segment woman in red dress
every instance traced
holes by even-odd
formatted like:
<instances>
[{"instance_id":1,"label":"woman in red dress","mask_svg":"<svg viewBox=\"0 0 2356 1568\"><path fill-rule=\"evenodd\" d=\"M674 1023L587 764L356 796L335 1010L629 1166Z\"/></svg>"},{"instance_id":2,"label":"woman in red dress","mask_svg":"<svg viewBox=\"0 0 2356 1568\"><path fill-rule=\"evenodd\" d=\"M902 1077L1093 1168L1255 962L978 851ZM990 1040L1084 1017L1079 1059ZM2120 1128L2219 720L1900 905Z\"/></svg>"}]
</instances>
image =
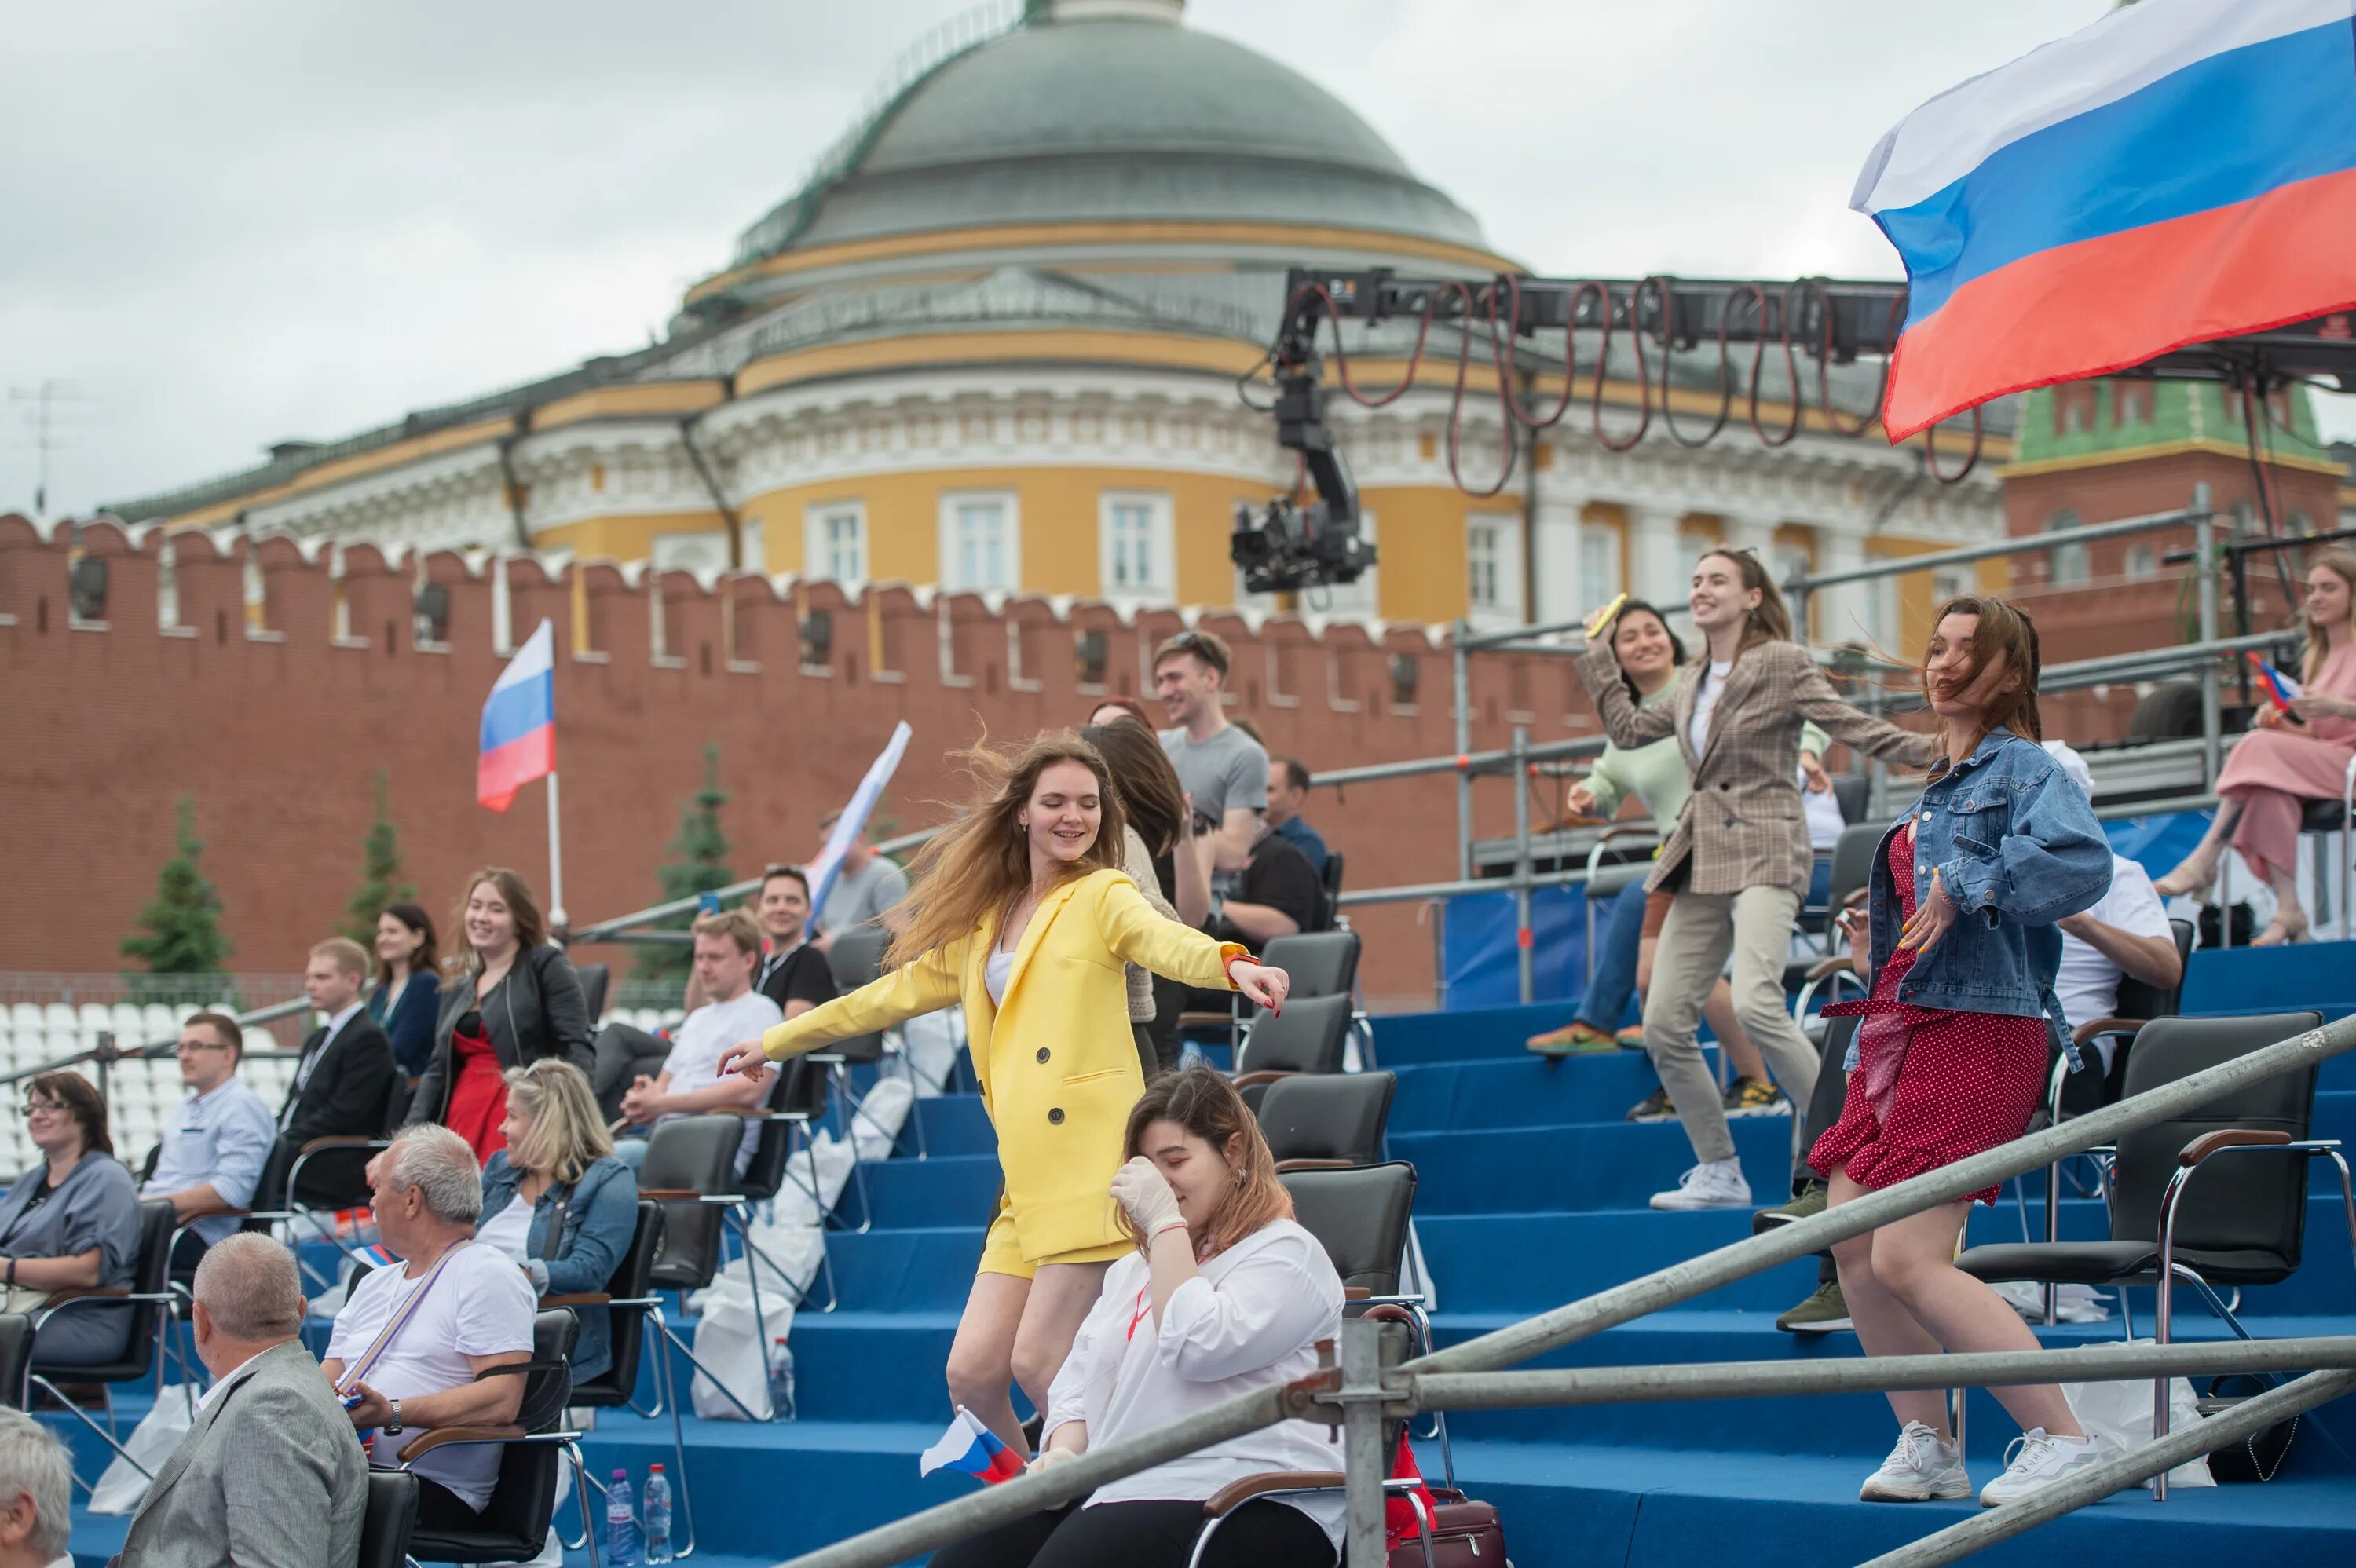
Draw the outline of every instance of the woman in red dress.
<instances>
[{"instance_id":1,"label":"woman in red dress","mask_svg":"<svg viewBox=\"0 0 2356 1568\"><path fill-rule=\"evenodd\" d=\"M2335 549L2318 555L2307 574L2302 619L2307 642L2299 677L2304 695L2291 703L2289 718L2266 703L2258 709L2258 728L2238 741L2217 782L2221 805L2203 841L2186 860L2154 885L2163 896L2208 892L2227 840L2256 868L2276 895L2276 913L2254 946L2296 942L2308 933L2308 923L2298 897L2295 860L2303 801L2342 798L2356 735L2356 553Z\"/></svg>"}]
</instances>

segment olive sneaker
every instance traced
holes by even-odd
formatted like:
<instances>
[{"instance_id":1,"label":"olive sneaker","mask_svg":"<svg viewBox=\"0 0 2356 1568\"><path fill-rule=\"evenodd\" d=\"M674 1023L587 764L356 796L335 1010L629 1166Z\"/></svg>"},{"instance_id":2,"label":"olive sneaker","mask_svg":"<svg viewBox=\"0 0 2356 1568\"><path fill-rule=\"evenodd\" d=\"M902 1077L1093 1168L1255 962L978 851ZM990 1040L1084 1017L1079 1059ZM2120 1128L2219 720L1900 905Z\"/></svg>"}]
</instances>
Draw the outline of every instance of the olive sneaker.
<instances>
[{"instance_id":1,"label":"olive sneaker","mask_svg":"<svg viewBox=\"0 0 2356 1568\"><path fill-rule=\"evenodd\" d=\"M1790 1201L1779 1207L1756 1211L1753 1215L1753 1232L1760 1235L1780 1225L1796 1222L1823 1213L1828 1206L1828 1182L1814 1176L1807 1179L1800 1193Z\"/></svg>"},{"instance_id":2,"label":"olive sneaker","mask_svg":"<svg viewBox=\"0 0 2356 1568\"><path fill-rule=\"evenodd\" d=\"M1836 1280L1823 1284L1805 1300L1780 1316L1774 1322L1778 1329L1794 1334L1821 1334L1853 1329L1853 1324L1839 1285Z\"/></svg>"}]
</instances>

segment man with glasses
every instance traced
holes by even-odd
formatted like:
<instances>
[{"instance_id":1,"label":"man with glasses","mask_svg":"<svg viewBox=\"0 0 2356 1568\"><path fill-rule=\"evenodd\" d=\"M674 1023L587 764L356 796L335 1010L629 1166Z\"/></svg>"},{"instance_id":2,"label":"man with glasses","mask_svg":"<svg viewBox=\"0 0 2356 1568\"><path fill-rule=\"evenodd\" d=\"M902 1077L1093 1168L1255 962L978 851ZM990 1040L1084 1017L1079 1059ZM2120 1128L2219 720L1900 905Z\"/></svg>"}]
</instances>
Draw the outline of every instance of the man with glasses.
<instances>
[{"instance_id":1,"label":"man with glasses","mask_svg":"<svg viewBox=\"0 0 2356 1568\"><path fill-rule=\"evenodd\" d=\"M1269 761L1264 747L1228 720L1224 710L1223 688L1232 661L1225 640L1208 632L1183 632L1165 640L1156 649L1153 665L1155 691L1174 728L1159 731L1159 739L1193 805L1197 831L1210 842L1214 872L1239 870L1245 866L1260 834L1268 795Z\"/></svg>"},{"instance_id":2,"label":"man with glasses","mask_svg":"<svg viewBox=\"0 0 2356 1568\"><path fill-rule=\"evenodd\" d=\"M172 1263L176 1275L190 1274L206 1248L237 1230L240 1211L250 1205L279 1128L267 1103L236 1074L242 1054L242 1033L234 1019L220 1012L198 1012L185 1022L177 1044L178 1065L187 1093L166 1125L141 1196L171 1200L178 1221L187 1229L176 1247Z\"/></svg>"}]
</instances>

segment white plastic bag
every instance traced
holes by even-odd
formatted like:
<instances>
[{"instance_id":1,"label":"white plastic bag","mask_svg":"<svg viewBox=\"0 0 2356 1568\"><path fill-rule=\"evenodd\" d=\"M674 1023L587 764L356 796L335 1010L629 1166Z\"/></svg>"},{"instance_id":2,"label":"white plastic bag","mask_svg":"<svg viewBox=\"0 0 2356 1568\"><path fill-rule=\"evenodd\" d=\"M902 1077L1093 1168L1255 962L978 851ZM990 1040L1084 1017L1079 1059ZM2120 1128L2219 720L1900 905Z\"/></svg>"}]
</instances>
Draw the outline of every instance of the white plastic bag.
<instances>
[{"instance_id":1,"label":"white plastic bag","mask_svg":"<svg viewBox=\"0 0 2356 1568\"><path fill-rule=\"evenodd\" d=\"M2147 1445L2153 1441L2153 1379L2063 1383L2061 1388L2073 1413L2086 1432L2130 1450ZM2180 1377L2169 1382L2169 1430L2182 1431L2201 1420L2191 1385ZM2215 1486L2205 1455L2170 1469L2168 1479L2171 1488L2205 1488ZM2151 1340L2136 1340L2130 1343L2150 1345Z\"/></svg>"},{"instance_id":2,"label":"white plastic bag","mask_svg":"<svg viewBox=\"0 0 2356 1568\"><path fill-rule=\"evenodd\" d=\"M896 1073L878 1079L851 1118L852 1143L861 1160L880 1161L890 1157L899 1132L911 1111L915 1095L914 1086L907 1078Z\"/></svg>"},{"instance_id":3,"label":"white plastic bag","mask_svg":"<svg viewBox=\"0 0 2356 1568\"><path fill-rule=\"evenodd\" d=\"M123 1446L138 1467L118 1456L111 1461L91 1493L90 1508L94 1514L128 1515L136 1512L150 1485L149 1476L159 1470L192 1428L196 1406L202 1392L192 1385L173 1384L163 1385L149 1413L142 1419Z\"/></svg>"},{"instance_id":4,"label":"white plastic bag","mask_svg":"<svg viewBox=\"0 0 2356 1568\"><path fill-rule=\"evenodd\" d=\"M760 1341L748 1290L734 1282L700 1293L701 1316L693 1339L693 1354L701 1368L694 1376L691 1392L695 1414L709 1419L741 1421L748 1416L766 1421L771 1416L766 1349ZM732 1392L744 1408L729 1399Z\"/></svg>"}]
</instances>

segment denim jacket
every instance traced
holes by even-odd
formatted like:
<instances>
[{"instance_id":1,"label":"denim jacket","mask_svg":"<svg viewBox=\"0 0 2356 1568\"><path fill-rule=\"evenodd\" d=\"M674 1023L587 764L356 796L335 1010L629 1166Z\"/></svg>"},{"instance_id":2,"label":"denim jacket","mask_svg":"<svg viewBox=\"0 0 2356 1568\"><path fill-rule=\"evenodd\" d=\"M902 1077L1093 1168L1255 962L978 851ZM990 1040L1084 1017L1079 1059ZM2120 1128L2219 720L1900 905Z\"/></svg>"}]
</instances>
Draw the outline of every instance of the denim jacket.
<instances>
[{"instance_id":1,"label":"denim jacket","mask_svg":"<svg viewBox=\"0 0 2356 1568\"><path fill-rule=\"evenodd\" d=\"M1990 732L1961 765L1935 763L1923 793L1877 846L1870 872L1869 937L1872 972L1878 976L1895 950L1902 921L1888 859L1894 835L1915 821L1915 902L1926 900L1933 872L1958 909L1955 923L1912 965L1900 987L1900 1001L1929 1008L2044 1018L2075 1070L2078 1061L2053 987L2062 940L2054 923L2099 903L2109 889L2113 850L2087 800L2040 746L2001 728ZM1854 1042L1846 1067L1858 1065Z\"/></svg>"},{"instance_id":2,"label":"denim jacket","mask_svg":"<svg viewBox=\"0 0 2356 1568\"><path fill-rule=\"evenodd\" d=\"M607 1156L593 1161L572 1189L555 1256L542 1264L549 1224L556 1211L561 1189L552 1185L538 1199L527 1238L528 1267L541 1294L603 1292L633 1241L637 1223L637 1190L634 1173L619 1159ZM611 1364L608 1314L602 1307L577 1310L580 1327L571 1364L575 1381L600 1376ZM525 1175L503 1148L494 1155L483 1172L483 1205L477 1223L487 1222L514 1200Z\"/></svg>"}]
</instances>

